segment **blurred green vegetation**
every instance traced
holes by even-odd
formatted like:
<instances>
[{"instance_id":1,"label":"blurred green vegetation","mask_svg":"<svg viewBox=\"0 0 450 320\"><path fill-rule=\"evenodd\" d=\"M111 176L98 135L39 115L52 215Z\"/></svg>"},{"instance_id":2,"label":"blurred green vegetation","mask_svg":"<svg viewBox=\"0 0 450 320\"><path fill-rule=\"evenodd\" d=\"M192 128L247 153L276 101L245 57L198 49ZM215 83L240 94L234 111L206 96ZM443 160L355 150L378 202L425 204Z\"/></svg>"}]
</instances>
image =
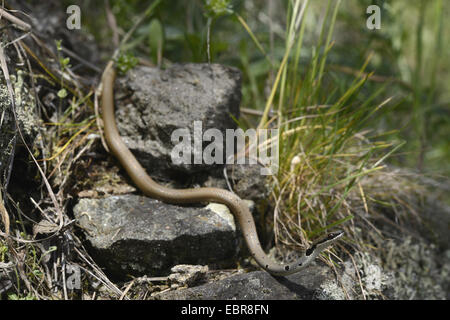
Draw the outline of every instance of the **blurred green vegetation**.
<instances>
[{"instance_id":1,"label":"blurred green vegetation","mask_svg":"<svg viewBox=\"0 0 450 320\"><path fill-rule=\"evenodd\" d=\"M395 108L377 121L372 127L382 131L399 130L395 137L400 137L407 142L398 156L389 158L393 164L413 168L424 174L441 175L448 176L450 172L450 95L449 91L450 77L450 28L449 23L450 11L449 2L441 0L426 1L422 0L408 1L349 1L356 5L347 7L341 13L341 18L337 20L342 24L342 29L336 32L348 33L343 41L338 41L334 52L337 70L342 66L356 68L358 64L371 51L374 55L367 70L373 70L378 77L366 85L367 94L386 84L386 89L379 99L391 96L396 100ZM378 3L381 8L381 30L368 30L363 23L354 23L364 20L366 16L364 8L373 3Z\"/></svg>"}]
</instances>

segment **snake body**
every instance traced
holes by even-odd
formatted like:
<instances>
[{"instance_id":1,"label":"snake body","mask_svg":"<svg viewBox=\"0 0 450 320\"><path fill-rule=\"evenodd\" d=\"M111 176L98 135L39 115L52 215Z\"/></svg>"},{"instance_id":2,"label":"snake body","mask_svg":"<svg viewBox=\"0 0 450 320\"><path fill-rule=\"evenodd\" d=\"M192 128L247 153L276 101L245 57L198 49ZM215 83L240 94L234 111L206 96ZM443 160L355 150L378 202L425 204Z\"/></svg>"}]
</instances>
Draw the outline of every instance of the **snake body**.
<instances>
[{"instance_id":1,"label":"snake body","mask_svg":"<svg viewBox=\"0 0 450 320\"><path fill-rule=\"evenodd\" d=\"M298 272L308 265L318 254L342 236L343 232L339 231L330 233L311 246L300 259L292 263L282 265L275 262L264 252L259 241L253 217L246 203L233 193L223 189L215 188L199 188L177 189L168 188L155 182L146 172L122 140L116 125L114 109L114 85L116 74L112 61L110 61L105 69L102 79L102 88L101 105L105 139L112 153L119 161L131 179L145 195L168 203L179 204L206 202L216 202L226 205L234 215L240 226L246 243L252 256L261 267L271 274L282 276Z\"/></svg>"}]
</instances>

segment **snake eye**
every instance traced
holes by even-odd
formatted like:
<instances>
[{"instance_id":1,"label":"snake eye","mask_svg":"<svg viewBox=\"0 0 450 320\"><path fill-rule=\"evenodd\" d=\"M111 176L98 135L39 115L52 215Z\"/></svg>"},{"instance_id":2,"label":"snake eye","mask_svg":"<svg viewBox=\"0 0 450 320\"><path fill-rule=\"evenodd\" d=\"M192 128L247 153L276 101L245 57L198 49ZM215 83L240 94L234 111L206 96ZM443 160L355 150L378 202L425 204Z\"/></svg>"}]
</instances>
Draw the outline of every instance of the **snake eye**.
<instances>
[{"instance_id":1,"label":"snake eye","mask_svg":"<svg viewBox=\"0 0 450 320\"><path fill-rule=\"evenodd\" d=\"M335 231L337 232L333 232L329 233L327 238L329 239L327 240L331 240L338 237L344 233L343 231Z\"/></svg>"},{"instance_id":2,"label":"snake eye","mask_svg":"<svg viewBox=\"0 0 450 320\"><path fill-rule=\"evenodd\" d=\"M289 271L290 267L289 266L285 266L285 271Z\"/></svg>"}]
</instances>

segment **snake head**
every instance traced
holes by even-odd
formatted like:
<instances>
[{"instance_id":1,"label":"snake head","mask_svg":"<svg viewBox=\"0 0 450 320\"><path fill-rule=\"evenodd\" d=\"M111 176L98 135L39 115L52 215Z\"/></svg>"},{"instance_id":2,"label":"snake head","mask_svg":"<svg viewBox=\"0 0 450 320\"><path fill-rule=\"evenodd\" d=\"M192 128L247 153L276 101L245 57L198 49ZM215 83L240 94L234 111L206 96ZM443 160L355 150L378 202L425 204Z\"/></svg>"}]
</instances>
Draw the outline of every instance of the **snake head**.
<instances>
[{"instance_id":1,"label":"snake head","mask_svg":"<svg viewBox=\"0 0 450 320\"><path fill-rule=\"evenodd\" d=\"M314 253L317 254L319 253L328 247L332 244L338 239L343 236L344 232L341 230L336 230L338 231L331 232L327 234L323 237L317 240L312 244L310 248L308 248L306 252L306 256L308 256Z\"/></svg>"}]
</instances>

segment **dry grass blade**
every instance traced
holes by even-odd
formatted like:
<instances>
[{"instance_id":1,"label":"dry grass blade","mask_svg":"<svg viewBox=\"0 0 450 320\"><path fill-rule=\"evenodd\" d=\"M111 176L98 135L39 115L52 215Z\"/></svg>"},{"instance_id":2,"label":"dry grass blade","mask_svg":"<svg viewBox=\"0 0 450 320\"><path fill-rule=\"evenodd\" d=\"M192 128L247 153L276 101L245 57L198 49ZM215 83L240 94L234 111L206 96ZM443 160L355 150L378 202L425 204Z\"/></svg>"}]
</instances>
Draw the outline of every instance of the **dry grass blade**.
<instances>
[{"instance_id":1,"label":"dry grass blade","mask_svg":"<svg viewBox=\"0 0 450 320\"><path fill-rule=\"evenodd\" d=\"M0 185L0 213L5 230L5 234L7 238L9 237L10 229L10 220L9 215L4 205L3 198L2 196L3 190Z\"/></svg>"},{"instance_id":2,"label":"dry grass blade","mask_svg":"<svg viewBox=\"0 0 450 320\"><path fill-rule=\"evenodd\" d=\"M120 298L123 294L124 295L122 291L108 279L101 269L96 266L93 262L88 259L85 254L84 254L77 248L74 249L80 258L88 264L95 273L95 274L90 271L86 269L84 270L88 273L97 279L102 283L110 290ZM127 299L126 296L125 299Z\"/></svg>"},{"instance_id":3,"label":"dry grass blade","mask_svg":"<svg viewBox=\"0 0 450 320\"><path fill-rule=\"evenodd\" d=\"M115 47L119 47L119 33L116 19L111 9L109 0L105 0L105 6L107 21L109 26L112 31L113 35L112 34L113 43Z\"/></svg>"},{"instance_id":4,"label":"dry grass blade","mask_svg":"<svg viewBox=\"0 0 450 320\"><path fill-rule=\"evenodd\" d=\"M14 91L12 86L6 61L4 53L3 47L0 46L0 62L3 73L4 74L11 101L12 111L17 130L22 141L30 156L33 160L37 168L41 175L48 192L51 198L57 214L57 218L59 225L59 230L61 230L64 224L64 218L63 213L58 202L50 184L40 166L26 142L25 138L23 136L17 117Z\"/></svg>"},{"instance_id":5,"label":"dry grass blade","mask_svg":"<svg viewBox=\"0 0 450 320\"><path fill-rule=\"evenodd\" d=\"M7 12L4 8L0 8L0 20L3 18L7 19L17 27L24 31L29 31L33 28L29 24L23 21L11 14Z\"/></svg>"}]
</instances>

